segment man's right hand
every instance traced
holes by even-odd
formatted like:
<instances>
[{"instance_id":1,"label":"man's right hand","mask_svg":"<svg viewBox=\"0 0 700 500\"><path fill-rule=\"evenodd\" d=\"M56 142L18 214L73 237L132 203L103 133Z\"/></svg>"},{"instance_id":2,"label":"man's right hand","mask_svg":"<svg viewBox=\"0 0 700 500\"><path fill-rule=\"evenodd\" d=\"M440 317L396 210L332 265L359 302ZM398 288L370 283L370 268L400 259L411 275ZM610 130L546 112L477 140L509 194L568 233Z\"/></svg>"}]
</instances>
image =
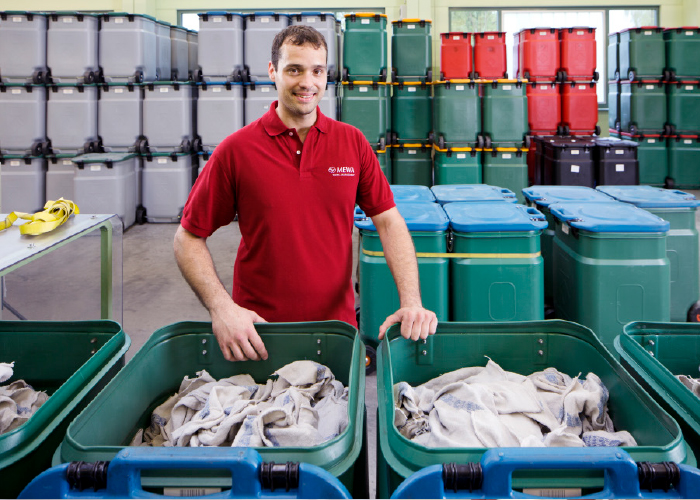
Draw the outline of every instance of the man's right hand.
<instances>
[{"instance_id":1,"label":"man's right hand","mask_svg":"<svg viewBox=\"0 0 700 500\"><path fill-rule=\"evenodd\" d=\"M227 305L211 311L212 327L224 357L229 361L265 360L269 357L263 342L254 327L254 323L265 323L266 321L255 312L244 308L231 301Z\"/></svg>"}]
</instances>

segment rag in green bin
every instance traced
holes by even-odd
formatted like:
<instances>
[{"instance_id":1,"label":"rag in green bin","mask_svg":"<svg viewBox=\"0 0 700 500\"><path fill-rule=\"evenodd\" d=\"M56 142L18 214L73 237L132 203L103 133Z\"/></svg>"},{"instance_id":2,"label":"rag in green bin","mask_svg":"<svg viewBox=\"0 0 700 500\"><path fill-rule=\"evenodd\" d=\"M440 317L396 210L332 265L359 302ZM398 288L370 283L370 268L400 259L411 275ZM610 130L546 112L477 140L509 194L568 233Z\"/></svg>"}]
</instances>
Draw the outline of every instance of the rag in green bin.
<instances>
[{"instance_id":1,"label":"rag in green bin","mask_svg":"<svg viewBox=\"0 0 700 500\"><path fill-rule=\"evenodd\" d=\"M688 388L695 396L700 397L700 379L696 379L689 376L683 375L679 375L675 377L682 382L684 386Z\"/></svg>"},{"instance_id":2,"label":"rag in green bin","mask_svg":"<svg viewBox=\"0 0 700 500\"><path fill-rule=\"evenodd\" d=\"M30 418L48 399L48 395L44 392L35 390L23 380L18 380L0 387L0 435L8 432L18 427L30 419ZM10 363L0 363L0 384L12 378L13 372L14 362Z\"/></svg>"}]
</instances>

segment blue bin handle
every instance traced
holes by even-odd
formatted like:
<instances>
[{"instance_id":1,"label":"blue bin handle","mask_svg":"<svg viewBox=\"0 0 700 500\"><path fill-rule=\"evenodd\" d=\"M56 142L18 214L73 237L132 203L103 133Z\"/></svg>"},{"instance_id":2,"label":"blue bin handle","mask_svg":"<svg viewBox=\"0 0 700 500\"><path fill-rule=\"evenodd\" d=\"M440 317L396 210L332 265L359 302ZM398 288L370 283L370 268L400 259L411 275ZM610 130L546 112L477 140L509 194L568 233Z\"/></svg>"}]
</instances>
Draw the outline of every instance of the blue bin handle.
<instances>
[{"instance_id":1,"label":"blue bin handle","mask_svg":"<svg viewBox=\"0 0 700 500\"><path fill-rule=\"evenodd\" d=\"M554 205L550 205L550 212L557 218L563 221L568 221L576 218L576 215L562 207L557 204L552 204Z\"/></svg>"},{"instance_id":2,"label":"blue bin handle","mask_svg":"<svg viewBox=\"0 0 700 500\"><path fill-rule=\"evenodd\" d=\"M546 218L543 213L538 210L534 207L526 207L526 212L530 215L539 220L546 220Z\"/></svg>"}]
</instances>

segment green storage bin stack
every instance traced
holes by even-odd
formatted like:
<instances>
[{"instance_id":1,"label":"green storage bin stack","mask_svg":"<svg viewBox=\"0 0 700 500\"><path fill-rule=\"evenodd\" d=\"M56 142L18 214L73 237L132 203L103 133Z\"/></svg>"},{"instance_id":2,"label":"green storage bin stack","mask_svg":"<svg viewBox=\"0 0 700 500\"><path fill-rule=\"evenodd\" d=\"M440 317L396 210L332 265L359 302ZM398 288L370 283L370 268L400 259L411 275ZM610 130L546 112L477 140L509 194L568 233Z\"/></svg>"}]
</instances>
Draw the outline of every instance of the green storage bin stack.
<instances>
[{"instance_id":1,"label":"green storage bin stack","mask_svg":"<svg viewBox=\"0 0 700 500\"><path fill-rule=\"evenodd\" d=\"M667 134L667 102L664 84L657 81L626 82L620 84L620 114L621 130L632 135L647 134Z\"/></svg>"},{"instance_id":2,"label":"green storage bin stack","mask_svg":"<svg viewBox=\"0 0 700 500\"><path fill-rule=\"evenodd\" d=\"M393 84L393 93L391 99L391 125L392 135L390 143L394 145L398 144L432 142L432 83L415 82L401 82Z\"/></svg>"},{"instance_id":3,"label":"green storage bin stack","mask_svg":"<svg viewBox=\"0 0 700 500\"><path fill-rule=\"evenodd\" d=\"M544 305L543 262L540 250L540 236L547 225L544 215L534 208L510 203L468 203L458 202L445 204L445 210L450 220L450 226L454 240L452 250L455 255L450 264L451 316L452 321L523 321L544 319Z\"/></svg>"},{"instance_id":4,"label":"green storage bin stack","mask_svg":"<svg viewBox=\"0 0 700 500\"><path fill-rule=\"evenodd\" d=\"M519 148L524 146L529 149L528 126L528 113L526 91L526 84L516 80L500 80L481 84L482 106L482 126L483 144L486 149L502 147L514 147Z\"/></svg>"},{"instance_id":5,"label":"green storage bin stack","mask_svg":"<svg viewBox=\"0 0 700 500\"><path fill-rule=\"evenodd\" d=\"M519 148L497 148L483 151L483 182L486 184L504 187L516 193L518 203L524 203L524 198L521 191L529 185L528 178L527 149Z\"/></svg>"},{"instance_id":6,"label":"green storage bin stack","mask_svg":"<svg viewBox=\"0 0 700 500\"><path fill-rule=\"evenodd\" d=\"M387 35L386 30L388 17L384 14L379 14L363 12L345 14L345 28L343 36L343 58L342 81L357 80L365 80L387 82L388 78L388 64Z\"/></svg>"},{"instance_id":7,"label":"green storage bin stack","mask_svg":"<svg viewBox=\"0 0 700 500\"><path fill-rule=\"evenodd\" d=\"M685 80L700 80L700 28L696 27L680 27L678 28L668 28L664 30L663 37L665 44L666 68L666 81Z\"/></svg>"},{"instance_id":8,"label":"green storage bin stack","mask_svg":"<svg viewBox=\"0 0 700 500\"><path fill-rule=\"evenodd\" d=\"M608 107L609 129L618 132L621 130L620 103L620 83L616 81L610 81L608 84Z\"/></svg>"},{"instance_id":9,"label":"green storage bin stack","mask_svg":"<svg viewBox=\"0 0 700 500\"><path fill-rule=\"evenodd\" d=\"M622 80L634 81L645 79L653 79L660 82L664 77L664 69L666 65L666 50L662 28L652 26L627 29L619 33L619 73Z\"/></svg>"},{"instance_id":10,"label":"green storage bin stack","mask_svg":"<svg viewBox=\"0 0 700 500\"><path fill-rule=\"evenodd\" d=\"M70 322L0 321L0 350L3 362L15 361L14 374L7 384L17 380L24 380L38 391L46 391L49 397L45 404L38 409L27 422L0 436L0 496L4 498L15 498L34 477L50 467L52 454L63 439L69 424L91 400L124 365L124 356L130 345L130 339L116 322L101 321Z\"/></svg>"},{"instance_id":11,"label":"green storage bin stack","mask_svg":"<svg viewBox=\"0 0 700 500\"><path fill-rule=\"evenodd\" d=\"M700 82L677 82L677 83L666 83L667 105L667 119L669 131L669 135L696 136L700 135Z\"/></svg>"},{"instance_id":12,"label":"green storage bin stack","mask_svg":"<svg viewBox=\"0 0 700 500\"><path fill-rule=\"evenodd\" d=\"M639 176L641 185L664 186L669 173L667 143L668 139L660 135L655 135L633 136L630 134L621 134L621 137L627 140L631 140L638 143L637 151L639 166Z\"/></svg>"},{"instance_id":13,"label":"green storage bin stack","mask_svg":"<svg viewBox=\"0 0 700 500\"><path fill-rule=\"evenodd\" d=\"M449 259L443 256L433 256L425 257L420 254L444 254L448 251L446 233L449 223L447 216L439 204L431 202L398 202L397 208L405 220L412 237L418 257L421 293L424 307L435 312L439 321L447 321L449 317ZM370 219L355 219L355 224L360 231L360 254L359 258L360 274L359 283L360 305L360 335L367 344L374 347L378 345L379 328L388 316L398 310L400 306L397 289L383 253L382 245L375 227Z\"/></svg>"},{"instance_id":14,"label":"green storage bin stack","mask_svg":"<svg viewBox=\"0 0 700 500\"><path fill-rule=\"evenodd\" d=\"M434 135L435 141L440 149L469 147L474 148L481 148L483 144L479 143L481 128L481 104L478 85L474 82L469 80L453 80L442 82L436 82L433 86L434 97L433 104L434 115L433 120Z\"/></svg>"},{"instance_id":15,"label":"green storage bin stack","mask_svg":"<svg viewBox=\"0 0 700 500\"><path fill-rule=\"evenodd\" d=\"M481 151L475 148L467 147L460 147L445 149L441 149L434 143L434 185L466 184L482 184L482 176Z\"/></svg>"},{"instance_id":16,"label":"green storage bin stack","mask_svg":"<svg viewBox=\"0 0 700 500\"><path fill-rule=\"evenodd\" d=\"M387 179L388 182L391 183L392 177L392 171L391 156L388 149L376 149L375 147L374 151L380 165L382 171Z\"/></svg>"},{"instance_id":17,"label":"green storage bin stack","mask_svg":"<svg viewBox=\"0 0 700 500\"><path fill-rule=\"evenodd\" d=\"M667 138L668 166L668 178L665 187L683 189L700 189L700 144L700 137L694 136L683 137L681 136Z\"/></svg>"},{"instance_id":18,"label":"green storage bin stack","mask_svg":"<svg viewBox=\"0 0 700 500\"><path fill-rule=\"evenodd\" d=\"M392 57L392 81L397 82L415 81L432 82L432 39L431 30L432 24L431 20L413 19L402 19L391 22L393 32L391 41Z\"/></svg>"},{"instance_id":19,"label":"green storage bin stack","mask_svg":"<svg viewBox=\"0 0 700 500\"><path fill-rule=\"evenodd\" d=\"M622 332L622 326L631 321L670 321L670 264L666 254L666 241L670 223L646 211L625 203L611 201L596 203L558 203L549 207L555 219L555 236L553 244L553 290L555 311L560 318L577 322L593 330L605 346L612 350L614 338Z\"/></svg>"},{"instance_id":20,"label":"green storage bin stack","mask_svg":"<svg viewBox=\"0 0 700 500\"><path fill-rule=\"evenodd\" d=\"M392 327L378 349L378 415L377 498L388 498L403 480L420 469L433 464L478 462L488 448L429 448L418 445L404 438L394 426L394 383L405 382L415 386L447 372L468 366L485 366L487 355L505 370L527 375L551 366L573 377L594 371L610 391L609 411L617 429L625 429L633 435L639 446L623 448L636 461L672 461L695 466L695 459L677 422L662 409L622 367L589 329L569 322L555 320L542 322L482 323L439 323L436 335L428 337L426 343L409 341L401 337L398 326ZM517 471L512 475L513 487L583 488L594 491L601 491L603 475L596 471L565 472L560 470L551 473L540 471ZM592 458L597 450L588 448Z\"/></svg>"},{"instance_id":21,"label":"green storage bin stack","mask_svg":"<svg viewBox=\"0 0 700 500\"><path fill-rule=\"evenodd\" d=\"M255 327L266 346L269 356L266 361L227 362L223 356L209 323L191 322L173 324L157 330L116 377L70 425L65 438L54 456L53 465L73 461L111 460L121 450L126 448L137 431L150 425L152 411L177 391L185 375L192 377L203 368L216 380L238 374L250 374L257 383L264 383L274 371L294 361L307 359L326 365L349 390L348 411L348 427L340 435L321 445L309 447L254 448L266 462L305 462L321 467L339 479L355 497L368 498L366 467L366 435L364 430L365 350L355 328L343 322L329 321L324 322L259 324ZM222 471L200 477L190 472L176 471L154 471L142 477L142 486L149 491L161 491L164 486L184 488L231 487L231 471ZM199 448L183 448L175 451L197 458Z\"/></svg>"},{"instance_id":22,"label":"green storage bin stack","mask_svg":"<svg viewBox=\"0 0 700 500\"><path fill-rule=\"evenodd\" d=\"M680 191L674 191L642 185L643 186L598 186L597 189L620 201L632 204L660 217L669 222L670 228L667 238L667 255L670 265L670 320L676 322L684 322L695 304L700 298L700 276L698 237L695 221L696 210L700 203L694 195Z\"/></svg>"},{"instance_id":23,"label":"green storage bin stack","mask_svg":"<svg viewBox=\"0 0 700 500\"><path fill-rule=\"evenodd\" d=\"M607 58L607 77L609 82L619 81L620 77L619 66L620 68L619 53L620 33L616 32L608 35Z\"/></svg>"},{"instance_id":24,"label":"green storage bin stack","mask_svg":"<svg viewBox=\"0 0 700 500\"><path fill-rule=\"evenodd\" d=\"M391 147L392 181L393 184L407 185L420 185L430 187L433 185L433 163L431 154L432 149L427 143L410 143L406 144L395 145Z\"/></svg>"},{"instance_id":25,"label":"green storage bin stack","mask_svg":"<svg viewBox=\"0 0 700 500\"><path fill-rule=\"evenodd\" d=\"M390 109L391 99L391 85L383 82L359 81L351 81L342 83L341 112L340 121L350 124L361 130L369 142L383 151L388 143L387 136L390 128L391 113Z\"/></svg>"}]
</instances>

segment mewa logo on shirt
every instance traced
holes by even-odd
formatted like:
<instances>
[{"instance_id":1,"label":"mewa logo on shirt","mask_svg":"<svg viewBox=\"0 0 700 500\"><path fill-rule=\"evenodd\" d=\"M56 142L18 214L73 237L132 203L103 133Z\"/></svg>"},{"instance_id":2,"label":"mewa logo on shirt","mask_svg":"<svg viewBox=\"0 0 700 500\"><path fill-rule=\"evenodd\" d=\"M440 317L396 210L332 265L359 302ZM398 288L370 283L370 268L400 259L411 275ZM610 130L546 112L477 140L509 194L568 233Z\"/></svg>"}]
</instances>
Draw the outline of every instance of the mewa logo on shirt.
<instances>
[{"instance_id":1,"label":"mewa logo on shirt","mask_svg":"<svg viewBox=\"0 0 700 500\"><path fill-rule=\"evenodd\" d=\"M334 177L341 177L345 176L352 177L355 175L355 171L354 167L340 166L342 167L329 167L328 172Z\"/></svg>"}]
</instances>

